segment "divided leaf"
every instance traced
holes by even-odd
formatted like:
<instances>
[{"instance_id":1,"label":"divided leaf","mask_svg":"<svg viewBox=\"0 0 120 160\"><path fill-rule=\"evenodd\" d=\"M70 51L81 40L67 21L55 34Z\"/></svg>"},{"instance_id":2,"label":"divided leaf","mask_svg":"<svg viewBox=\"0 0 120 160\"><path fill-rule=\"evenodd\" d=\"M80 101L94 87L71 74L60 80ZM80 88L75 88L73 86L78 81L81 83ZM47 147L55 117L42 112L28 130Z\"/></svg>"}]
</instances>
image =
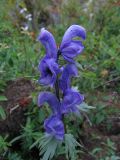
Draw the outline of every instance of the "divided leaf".
<instances>
[{"instance_id":1,"label":"divided leaf","mask_svg":"<svg viewBox=\"0 0 120 160\"><path fill-rule=\"evenodd\" d=\"M60 141L56 139L52 136L44 136L41 140L40 145L39 143L39 147L41 150L40 155L44 154L43 155L43 156L42 160L52 160L52 159L54 156L58 147L61 145L61 141Z\"/></svg>"},{"instance_id":2,"label":"divided leaf","mask_svg":"<svg viewBox=\"0 0 120 160\"><path fill-rule=\"evenodd\" d=\"M66 151L67 159L76 160L77 158L77 152L76 147L79 147L77 146L82 147L74 138L72 134L65 134L65 147Z\"/></svg>"},{"instance_id":3,"label":"divided leaf","mask_svg":"<svg viewBox=\"0 0 120 160\"><path fill-rule=\"evenodd\" d=\"M95 107L91 106L88 105L88 104L84 102L82 103L81 104L77 106L80 111L87 112L91 109L95 109Z\"/></svg>"}]
</instances>

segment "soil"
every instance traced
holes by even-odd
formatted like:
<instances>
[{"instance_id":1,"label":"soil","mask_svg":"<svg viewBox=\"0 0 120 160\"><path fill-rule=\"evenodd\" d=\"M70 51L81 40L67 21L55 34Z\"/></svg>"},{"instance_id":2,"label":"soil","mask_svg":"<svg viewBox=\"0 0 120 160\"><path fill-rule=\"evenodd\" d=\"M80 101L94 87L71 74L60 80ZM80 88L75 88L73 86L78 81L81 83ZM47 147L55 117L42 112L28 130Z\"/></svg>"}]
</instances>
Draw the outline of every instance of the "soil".
<instances>
[{"instance_id":1,"label":"soil","mask_svg":"<svg viewBox=\"0 0 120 160\"><path fill-rule=\"evenodd\" d=\"M88 153L87 158L85 154L84 153L82 157L80 158L83 160L88 160L88 158L89 156L89 159L94 160L94 159L96 160L106 156L107 155L108 155L109 150L108 152L110 146L108 146L107 141L109 140L114 143L115 151L115 155L120 156L120 132L116 134L117 133L112 132L112 130L108 132L107 131L107 125L105 126L106 123L104 123L104 130L105 131L101 130L101 125L91 127L87 124L85 122L84 126L84 130L83 132L85 133L83 138L81 139L84 146L89 153L93 151L95 148L99 148L102 150L98 152L95 156L96 157L91 157ZM115 127L117 131L117 126L114 122L114 129ZM105 129L106 127L106 131Z\"/></svg>"},{"instance_id":2,"label":"soil","mask_svg":"<svg viewBox=\"0 0 120 160\"><path fill-rule=\"evenodd\" d=\"M3 94L4 95L7 97L7 101L1 102L0 103L1 106L5 108L4 109L7 115L7 118L5 120L1 120L0 123L0 132L1 136L3 134L9 133L9 135L14 136L19 134L19 131L21 127L21 125L24 125L25 123L26 118L24 114L27 110L27 107L30 102L31 102L31 98L30 95L34 89L34 87L30 80L23 78L21 78L14 81L9 81L7 86Z\"/></svg>"}]
</instances>

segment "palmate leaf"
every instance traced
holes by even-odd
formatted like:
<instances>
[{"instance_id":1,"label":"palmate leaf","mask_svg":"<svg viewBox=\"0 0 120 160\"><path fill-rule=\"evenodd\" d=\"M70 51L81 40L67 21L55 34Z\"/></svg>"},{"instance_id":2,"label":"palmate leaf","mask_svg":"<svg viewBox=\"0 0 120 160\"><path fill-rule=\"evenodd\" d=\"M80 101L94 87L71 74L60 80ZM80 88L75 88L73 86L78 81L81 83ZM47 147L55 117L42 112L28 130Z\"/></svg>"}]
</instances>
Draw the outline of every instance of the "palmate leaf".
<instances>
[{"instance_id":1,"label":"palmate leaf","mask_svg":"<svg viewBox=\"0 0 120 160\"><path fill-rule=\"evenodd\" d=\"M42 159L40 158L40 160L49 160L53 160L54 157L61 154L60 153L59 151L62 151L61 155L62 154L66 154L66 158L69 160L77 160L77 152L76 147L83 147L74 139L73 135L69 134L65 134L64 140L62 141L58 140L53 136L50 135L46 135L38 139L30 148L30 149L37 145L40 151L40 157L42 156L43 156Z\"/></svg>"},{"instance_id":2,"label":"palmate leaf","mask_svg":"<svg viewBox=\"0 0 120 160\"><path fill-rule=\"evenodd\" d=\"M7 151L8 147L12 145L8 142L7 141L8 136L2 137L0 134L0 153L3 151Z\"/></svg>"},{"instance_id":3,"label":"palmate leaf","mask_svg":"<svg viewBox=\"0 0 120 160\"><path fill-rule=\"evenodd\" d=\"M39 147L41 151L40 150L40 155L44 155L43 156L42 160L51 160L55 155L57 149L62 143L62 141L58 140L54 137L49 135L45 136L41 139L41 140L39 144Z\"/></svg>"},{"instance_id":4,"label":"palmate leaf","mask_svg":"<svg viewBox=\"0 0 120 160\"><path fill-rule=\"evenodd\" d=\"M88 104L84 102L82 103L81 104L77 106L80 111L87 112L91 109L95 109L95 107L91 106L88 105Z\"/></svg>"},{"instance_id":5,"label":"palmate leaf","mask_svg":"<svg viewBox=\"0 0 120 160\"><path fill-rule=\"evenodd\" d=\"M76 147L81 147L83 146L79 144L75 139L72 134L65 134L65 147L66 151L67 159L76 160L77 158L77 152Z\"/></svg>"}]
</instances>

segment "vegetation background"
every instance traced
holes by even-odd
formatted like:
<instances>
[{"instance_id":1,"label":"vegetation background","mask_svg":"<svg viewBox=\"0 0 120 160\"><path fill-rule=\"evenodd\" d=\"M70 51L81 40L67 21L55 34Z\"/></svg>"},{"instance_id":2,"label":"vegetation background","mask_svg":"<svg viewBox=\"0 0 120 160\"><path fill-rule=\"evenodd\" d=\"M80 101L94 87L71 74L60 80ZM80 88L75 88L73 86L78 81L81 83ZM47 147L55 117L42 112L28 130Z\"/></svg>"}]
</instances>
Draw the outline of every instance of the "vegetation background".
<instances>
[{"instance_id":1,"label":"vegetation background","mask_svg":"<svg viewBox=\"0 0 120 160\"><path fill-rule=\"evenodd\" d=\"M31 147L43 134L43 121L49 111L48 108L39 110L36 103L36 98L39 91L43 89L37 82L39 75L37 68L39 61L44 56L44 49L37 40L40 28L45 26L55 36L58 47L66 29L72 24L79 24L86 28L87 33L87 37L84 43L85 47L84 51L77 59L79 70L79 78L73 80L73 85L79 89L81 93L84 93L86 102L90 105L96 107L93 109L77 121L71 117L71 123L67 122L68 126L68 130L72 131L76 138L84 145L84 149L78 149L78 159L85 160L99 160L115 160L120 159L120 132L120 2L116 0L45 0L0 0L0 160L28 160L40 159L39 152L40 152L39 145L35 145L33 148ZM64 156L59 156L66 154L62 151L54 158L63 160ZM78 125L78 127L74 128L74 124Z\"/></svg>"}]
</instances>

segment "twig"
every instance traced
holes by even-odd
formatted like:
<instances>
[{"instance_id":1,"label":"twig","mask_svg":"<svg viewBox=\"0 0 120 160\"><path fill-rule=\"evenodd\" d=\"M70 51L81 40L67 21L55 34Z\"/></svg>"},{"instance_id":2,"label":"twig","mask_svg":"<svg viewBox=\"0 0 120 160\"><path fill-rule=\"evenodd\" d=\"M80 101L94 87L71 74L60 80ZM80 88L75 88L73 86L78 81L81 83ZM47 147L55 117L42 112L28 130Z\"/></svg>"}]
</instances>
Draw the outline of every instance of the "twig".
<instances>
[{"instance_id":1,"label":"twig","mask_svg":"<svg viewBox=\"0 0 120 160\"><path fill-rule=\"evenodd\" d=\"M21 106L18 105L14 106L14 107L10 109L10 114L15 110Z\"/></svg>"},{"instance_id":2,"label":"twig","mask_svg":"<svg viewBox=\"0 0 120 160\"><path fill-rule=\"evenodd\" d=\"M106 82L95 87L94 89L96 89L104 85L106 85L112 82L116 82L116 81L120 80L120 76L119 76L115 78Z\"/></svg>"}]
</instances>

